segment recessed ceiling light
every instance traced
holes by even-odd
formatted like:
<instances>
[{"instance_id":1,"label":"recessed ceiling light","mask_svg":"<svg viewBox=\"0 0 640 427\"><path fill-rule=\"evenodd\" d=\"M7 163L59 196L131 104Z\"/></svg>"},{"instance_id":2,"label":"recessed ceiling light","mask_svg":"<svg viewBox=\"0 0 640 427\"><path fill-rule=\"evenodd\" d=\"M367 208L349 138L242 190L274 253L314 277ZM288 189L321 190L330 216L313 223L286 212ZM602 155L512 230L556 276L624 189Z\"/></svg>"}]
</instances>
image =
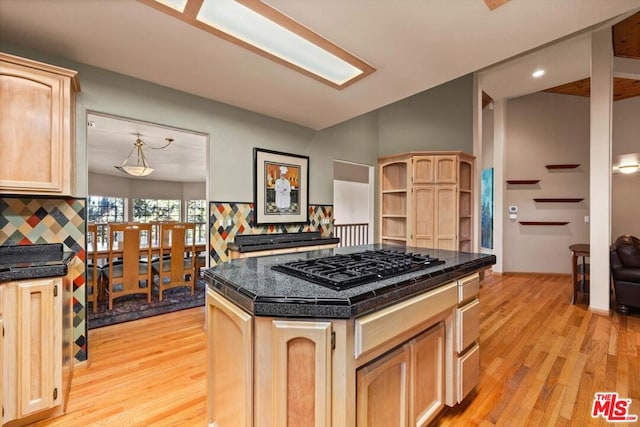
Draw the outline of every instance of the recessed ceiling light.
<instances>
[{"instance_id":1,"label":"recessed ceiling light","mask_svg":"<svg viewBox=\"0 0 640 427\"><path fill-rule=\"evenodd\" d=\"M535 70L532 74L533 77L536 78L542 77L545 73L545 70L541 69Z\"/></svg>"}]
</instances>

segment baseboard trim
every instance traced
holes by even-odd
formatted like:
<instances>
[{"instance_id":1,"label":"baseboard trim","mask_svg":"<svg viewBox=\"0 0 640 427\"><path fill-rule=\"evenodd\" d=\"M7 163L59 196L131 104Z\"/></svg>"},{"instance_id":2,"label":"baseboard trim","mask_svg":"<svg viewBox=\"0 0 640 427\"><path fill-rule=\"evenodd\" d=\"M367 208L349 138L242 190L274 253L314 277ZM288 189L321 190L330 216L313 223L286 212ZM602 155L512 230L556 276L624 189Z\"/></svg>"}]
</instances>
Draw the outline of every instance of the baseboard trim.
<instances>
[{"instance_id":1,"label":"baseboard trim","mask_svg":"<svg viewBox=\"0 0 640 427\"><path fill-rule=\"evenodd\" d=\"M505 272L501 273L505 276L514 275L541 276L542 275L548 276L567 277L569 278L573 275L570 273L558 273L536 272L513 272L509 271L511 272Z\"/></svg>"},{"instance_id":2,"label":"baseboard trim","mask_svg":"<svg viewBox=\"0 0 640 427\"><path fill-rule=\"evenodd\" d=\"M589 310L594 314L603 316L607 317L611 316L612 313L611 310L605 310L594 308L590 306L589 305Z\"/></svg>"}]
</instances>

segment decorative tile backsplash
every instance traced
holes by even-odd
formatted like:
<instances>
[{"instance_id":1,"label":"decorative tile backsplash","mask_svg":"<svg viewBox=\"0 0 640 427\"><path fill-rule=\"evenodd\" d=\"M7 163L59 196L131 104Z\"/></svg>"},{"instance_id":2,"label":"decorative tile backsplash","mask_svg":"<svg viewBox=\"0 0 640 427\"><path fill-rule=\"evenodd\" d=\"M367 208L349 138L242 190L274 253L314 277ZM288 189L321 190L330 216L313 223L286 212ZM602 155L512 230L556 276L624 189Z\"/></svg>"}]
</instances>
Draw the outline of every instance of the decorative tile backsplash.
<instances>
[{"instance_id":1,"label":"decorative tile backsplash","mask_svg":"<svg viewBox=\"0 0 640 427\"><path fill-rule=\"evenodd\" d=\"M228 260L227 251L227 243L233 241L235 236L239 234L269 234L320 231L323 237L330 237L333 232L333 205L309 205L309 223L288 225L278 224L269 225L251 226L254 220L254 204L237 202L210 202L210 216L209 220L210 238L210 256L211 266Z\"/></svg>"},{"instance_id":2,"label":"decorative tile backsplash","mask_svg":"<svg viewBox=\"0 0 640 427\"><path fill-rule=\"evenodd\" d=\"M80 262L72 263L71 270L73 275L74 313L73 325L74 329L74 355L77 362L87 360L86 336L85 257L86 200L74 198L50 198L0 197L0 246L41 244L50 243L63 243L65 251L71 250L76 252Z\"/></svg>"}]
</instances>

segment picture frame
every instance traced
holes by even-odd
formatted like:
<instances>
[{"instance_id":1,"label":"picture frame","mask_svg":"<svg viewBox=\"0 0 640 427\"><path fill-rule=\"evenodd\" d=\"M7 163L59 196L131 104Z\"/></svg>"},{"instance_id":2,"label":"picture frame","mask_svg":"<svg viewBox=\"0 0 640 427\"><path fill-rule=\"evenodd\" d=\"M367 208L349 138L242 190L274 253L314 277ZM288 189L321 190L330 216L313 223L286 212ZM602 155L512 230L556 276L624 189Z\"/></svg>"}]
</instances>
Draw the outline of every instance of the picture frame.
<instances>
[{"instance_id":1,"label":"picture frame","mask_svg":"<svg viewBox=\"0 0 640 427\"><path fill-rule=\"evenodd\" d=\"M300 155L262 149L254 147L254 208L256 225L269 224L281 224L308 223L309 167L309 157Z\"/></svg>"}]
</instances>

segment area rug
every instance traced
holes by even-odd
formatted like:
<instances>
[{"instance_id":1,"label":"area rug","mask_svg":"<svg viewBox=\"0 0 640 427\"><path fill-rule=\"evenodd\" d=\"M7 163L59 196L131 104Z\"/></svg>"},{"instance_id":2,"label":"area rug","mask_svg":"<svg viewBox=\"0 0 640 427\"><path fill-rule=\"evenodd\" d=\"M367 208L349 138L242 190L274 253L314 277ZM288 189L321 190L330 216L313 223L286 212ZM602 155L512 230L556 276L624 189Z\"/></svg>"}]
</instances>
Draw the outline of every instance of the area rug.
<instances>
[{"instance_id":1,"label":"area rug","mask_svg":"<svg viewBox=\"0 0 640 427\"><path fill-rule=\"evenodd\" d=\"M193 297L187 287L180 287L167 290L163 293L163 300L159 302L157 285L155 283L150 304L147 302L147 298L144 294L123 296L113 300L113 310L108 310L108 300L99 302L95 314L88 305L88 329L92 329L153 316L190 308L201 306L205 305L205 295L206 283L203 278L196 281L196 287Z\"/></svg>"}]
</instances>

